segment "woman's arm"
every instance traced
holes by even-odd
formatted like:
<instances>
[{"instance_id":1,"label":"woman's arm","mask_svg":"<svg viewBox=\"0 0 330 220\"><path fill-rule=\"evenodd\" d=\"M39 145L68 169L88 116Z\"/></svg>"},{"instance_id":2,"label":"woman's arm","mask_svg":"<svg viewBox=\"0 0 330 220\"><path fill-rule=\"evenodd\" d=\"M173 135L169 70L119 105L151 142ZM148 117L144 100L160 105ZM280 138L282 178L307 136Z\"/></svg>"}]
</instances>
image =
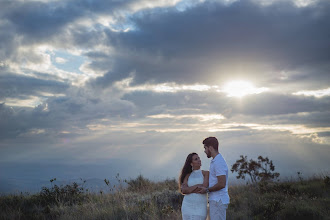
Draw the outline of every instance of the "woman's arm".
<instances>
[{"instance_id":1,"label":"woman's arm","mask_svg":"<svg viewBox=\"0 0 330 220\"><path fill-rule=\"evenodd\" d=\"M209 171L206 171L202 170L202 171L204 178L202 186L207 188L208 186L209 188Z\"/></svg>"},{"instance_id":2,"label":"woman's arm","mask_svg":"<svg viewBox=\"0 0 330 220\"><path fill-rule=\"evenodd\" d=\"M189 187L188 184L188 179L190 174L188 174L185 178L181 186L181 191L183 194L187 194L196 193L198 189L199 186L203 186L201 184L197 184Z\"/></svg>"}]
</instances>

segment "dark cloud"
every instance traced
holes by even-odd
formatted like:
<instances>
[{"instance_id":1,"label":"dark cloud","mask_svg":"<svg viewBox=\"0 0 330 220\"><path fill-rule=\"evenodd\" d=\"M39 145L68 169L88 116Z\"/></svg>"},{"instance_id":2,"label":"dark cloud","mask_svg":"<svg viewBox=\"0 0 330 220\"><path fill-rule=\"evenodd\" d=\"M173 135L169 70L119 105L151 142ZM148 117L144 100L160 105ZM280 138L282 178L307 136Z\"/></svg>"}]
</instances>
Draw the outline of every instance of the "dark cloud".
<instances>
[{"instance_id":1,"label":"dark cloud","mask_svg":"<svg viewBox=\"0 0 330 220\"><path fill-rule=\"evenodd\" d=\"M304 125L311 128L316 127L329 127L330 121L330 112L326 109L322 109L325 111L317 112L319 111L311 112L306 113L308 112L297 114L292 114L273 116L268 118L268 123L279 124L288 124L292 123ZM326 136L328 132L321 132L319 133Z\"/></svg>"},{"instance_id":2,"label":"dark cloud","mask_svg":"<svg viewBox=\"0 0 330 220\"><path fill-rule=\"evenodd\" d=\"M317 133L319 137L330 137L330 132L319 132Z\"/></svg>"},{"instance_id":3,"label":"dark cloud","mask_svg":"<svg viewBox=\"0 0 330 220\"><path fill-rule=\"evenodd\" d=\"M15 30L10 24L3 22L5 23L1 23L0 21L0 59L3 60L6 58L11 57L11 55L15 53L18 45L17 44L17 40L15 40Z\"/></svg>"},{"instance_id":4,"label":"dark cloud","mask_svg":"<svg viewBox=\"0 0 330 220\"><path fill-rule=\"evenodd\" d=\"M9 73L3 72L0 77L0 99L9 98L14 98L20 96L43 96L41 93L43 92L52 94L55 93L59 94L64 92L71 86L67 83L58 81L59 79L54 76L48 75L44 77L49 79L42 79L34 77L25 76L20 74ZM55 80L50 80L51 77ZM39 72L39 77L41 74Z\"/></svg>"},{"instance_id":5,"label":"dark cloud","mask_svg":"<svg viewBox=\"0 0 330 220\"><path fill-rule=\"evenodd\" d=\"M170 109L177 109L184 108L197 109L205 113L218 113L223 114L228 117L234 117L238 115L265 116L292 114L304 112L327 112L330 107L330 100L328 96L321 98L309 97L284 94L279 94L267 92L260 94L249 95L242 98L227 97L225 94L216 92L189 92L167 93L141 92L136 92L123 95L123 99L133 102L142 110L145 115L154 111L154 109L158 109L158 114L165 112ZM163 108L159 110L158 106L163 106Z\"/></svg>"},{"instance_id":6,"label":"dark cloud","mask_svg":"<svg viewBox=\"0 0 330 220\"><path fill-rule=\"evenodd\" d=\"M110 56L102 51L92 51L84 54L94 61L88 66L92 69L99 70L113 69L91 84L95 89L99 84L106 88L113 82L121 79L134 72L136 83L148 81L157 82L175 81L181 83L204 82L222 82L227 79L240 77L261 80L277 85L297 84L326 86L328 82L329 59L327 51L329 47L328 36L329 4L323 0L309 7L299 8L288 2L277 3L264 7L250 1L242 1L227 5L214 2L199 4L184 11L179 11L174 8L143 10L130 17L130 22L135 25L135 30L121 33L106 31L109 46L113 46L117 51ZM121 2L107 3L103 1L92 2L88 1L69 2L63 3L45 3L39 2L1 3L6 10L1 16L11 23L19 35L35 37L36 41L44 38L40 35L57 36L61 29L75 20L91 14L111 13L120 7L126 6ZM188 93L183 100L180 95L156 95L146 102L144 98L145 94L141 93L141 101L138 94L127 99L140 106L143 113L146 106L161 106L160 99L168 106L176 106L176 99L181 99L180 103L196 108L203 104L214 111L256 115L286 114L304 111L323 111L329 104L312 98L306 99L297 97L280 95L261 95L244 98L241 103L209 94L191 95L196 103L191 102ZM66 84L31 78L6 75L1 80L2 88L1 97L12 97L20 95L33 95L39 92L58 92L68 88ZM90 30L78 26L70 30L71 42L77 45L94 46L103 42L101 37L103 29ZM80 103L72 99L49 99L49 106L55 108L59 105L64 112L81 112L86 103ZM287 79L276 81L273 72L289 70ZM246 73L242 70L248 66ZM299 70L294 74L290 73Z\"/></svg>"},{"instance_id":7,"label":"dark cloud","mask_svg":"<svg viewBox=\"0 0 330 220\"><path fill-rule=\"evenodd\" d=\"M61 48L71 48L78 44L79 48L84 46L89 47L99 44L97 41L99 33L96 33L89 28L81 25L72 25L79 19L87 18L94 20L97 16L104 15L118 17L116 10L124 9L131 1L109 1L99 0L93 1L85 0L73 1L53 1L49 2L35 1L0 1L0 18L2 22L0 22L0 59L12 62L23 62L19 59L21 52L16 49L23 46L30 47L42 44L51 44L56 45ZM33 55L34 51L31 49L29 56ZM30 59L26 57L24 59Z\"/></svg>"},{"instance_id":8,"label":"dark cloud","mask_svg":"<svg viewBox=\"0 0 330 220\"><path fill-rule=\"evenodd\" d=\"M117 1L109 1L99 0L95 1L83 0L77 1L67 1L63 2L59 1L48 2L32 1L5 1L0 4L1 8L4 9L0 16L10 22L16 28L17 34L21 34L30 38L36 38L36 40L44 40L48 37L51 37L58 34L66 25L71 23L80 18L87 17L93 18L93 16L107 13L111 15L118 8L128 3L129 2Z\"/></svg>"},{"instance_id":9,"label":"dark cloud","mask_svg":"<svg viewBox=\"0 0 330 220\"><path fill-rule=\"evenodd\" d=\"M121 117L126 118L130 118L134 111L135 107L133 103L113 97L108 97L104 94L105 97L98 97L97 93L90 91L86 88L82 89L72 88L66 92L66 96L53 97L49 97L41 104L34 108L24 108L6 106L5 102L0 105L0 123L1 139L13 138L30 132L36 129L43 129L46 134L58 136L63 131L77 132L77 128L85 129L87 125L95 120L106 118L108 119ZM26 91L31 93L31 90Z\"/></svg>"},{"instance_id":10,"label":"dark cloud","mask_svg":"<svg viewBox=\"0 0 330 220\"><path fill-rule=\"evenodd\" d=\"M237 101L233 108L233 112L246 114L249 115L271 115L286 114L304 112L323 112L328 111L330 105L330 101L329 97L320 98L299 96L287 95L269 94L265 93L263 94L247 96L240 101Z\"/></svg>"},{"instance_id":11,"label":"dark cloud","mask_svg":"<svg viewBox=\"0 0 330 220\"><path fill-rule=\"evenodd\" d=\"M328 62L330 45L328 40L329 12L330 4L326 1L320 1L310 6L299 8L290 2L275 3L268 6L262 6L251 1L240 1L227 5L215 2L205 2L194 6L184 11L179 11L174 8L142 10L131 16L129 22L136 28L132 31L119 33L95 26L93 30L78 25L73 27L66 27L79 18L98 16L102 14L115 15L116 10L125 8L130 2L115 1L110 3L105 1L87 1L77 1L44 3L40 2L25 2L1 3L5 9L1 16L11 24L9 33L15 31L26 40L17 43L28 44L32 42L53 42L67 48L68 44L89 48L105 44L104 35L108 37L108 46L114 47L116 51L109 56L95 57L100 51L90 52L87 57L95 61L90 64L91 68L109 71L104 77L95 82L106 87L116 80L124 78L132 72L136 72L136 83L152 80L157 82L174 81L182 83L203 82L209 83L215 81L219 83L232 78L241 78L250 79L276 85L285 83L289 85L300 82L304 85L308 82L319 81L323 88L329 83L327 79L329 70ZM2 31L0 35L6 44L2 47L15 45L13 36ZM289 72L286 80L279 80L278 84L274 80L274 75L282 71ZM3 51L15 51L11 48ZM300 73L291 75L293 71Z\"/></svg>"},{"instance_id":12,"label":"dark cloud","mask_svg":"<svg viewBox=\"0 0 330 220\"><path fill-rule=\"evenodd\" d=\"M182 83L203 82L209 83L215 80L219 82L232 78L248 78L270 83L273 79L273 73L277 74L282 71L298 71L302 73L288 79L297 81L307 74L302 68L313 67L313 77L308 77L309 80L315 81L328 75L329 69L328 62L330 58L328 53L330 45L328 39L330 33L328 28L330 19L329 12L330 6L328 2L322 1L314 6L299 8L288 2L275 3L269 6L263 6L247 1L239 1L227 6L219 3L211 2L206 2L183 12L174 9L158 10L146 10L138 13L130 18L136 27L135 31L120 33L108 32L109 44L115 46L119 55L111 58L116 60L113 68L104 78L99 80L101 84L128 76L129 72L136 71L136 83L154 80L159 82L174 81Z\"/></svg>"}]
</instances>

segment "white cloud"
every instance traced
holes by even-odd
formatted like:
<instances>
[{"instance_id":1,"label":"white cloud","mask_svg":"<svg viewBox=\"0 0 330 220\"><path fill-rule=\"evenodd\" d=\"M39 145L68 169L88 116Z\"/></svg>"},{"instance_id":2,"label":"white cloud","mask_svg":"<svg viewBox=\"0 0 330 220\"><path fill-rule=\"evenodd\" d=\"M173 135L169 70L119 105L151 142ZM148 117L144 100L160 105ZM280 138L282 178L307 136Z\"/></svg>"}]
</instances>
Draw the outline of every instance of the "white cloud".
<instances>
[{"instance_id":1,"label":"white cloud","mask_svg":"<svg viewBox=\"0 0 330 220\"><path fill-rule=\"evenodd\" d=\"M198 119L202 121L218 120L225 119L225 117L220 114L199 114L181 115L163 114L159 114L157 115L151 115L146 117L150 118L159 119L165 118L178 119L189 118Z\"/></svg>"},{"instance_id":2,"label":"white cloud","mask_svg":"<svg viewBox=\"0 0 330 220\"><path fill-rule=\"evenodd\" d=\"M52 80L62 82L68 82L75 86L82 86L90 79L104 74L104 72L96 71L98 70L93 71L85 66L90 62L87 60L83 61L79 67L77 61L72 61L71 65L74 67L77 65L76 70L72 68L68 70L58 68L55 64L67 64L69 60L55 55L59 52L54 46L45 44L39 44L41 45L21 46L18 50L15 60L7 61L8 67L12 72L23 75L39 79L48 80ZM84 60L83 56L81 54L87 51L79 50L73 50L59 51L69 57L75 57L73 58ZM52 57L54 57L54 64L52 61Z\"/></svg>"},{"instance_id":3,"label":"white cloud","mask_svg":"<svg viewBox=\"0 0 330 220\"><path fill-rule=\"evenodd\" d=\"M40 96L27 96L19 98L6 98L2 100L0 100L0 102L4 102L7 106L18 107L25 107L34 108L39 105L45 102L48 97L64 97L65 95L66 94L58 93L38 92L38 95ZM44 110L48 110L48 107L46 102Z\"/></svg>"},{"instance_id":4,"label":"white cloud","mask_svg":"<svg viewBox=\"0 0 330 220\"><path fill-rule=\"evenodd\" d=\"M65 59L60 57L56 57L55 59L56 63L63 64L68 62L69 61Z\"/></svg>"},{"instance_id":5,"label":"white cloud","mask_svg":"<svg viewBox=\"0 0 330 220\"><path fill-rule=\"evenodd\" d=\"M319 137L317 133L312 133L310 134L304 135L300 135L298 136L299 138L311 140L316 143L321 144L325 144L326 142L330 143L330 142L327 141L327 138L323 138Z\"/></svg>"},{"instance_id":6,"label":"white cloud","mask_svg":"<svg viewBox=\"0 0 330 220\"><path fill-rule=\"evenodd\" d=\"M312 96L319 98L325 96L330 96L330 88L326 88L328 89L314 90L306 90L300 91L293 93L293 95L297 95Z\"/></svg>"},{"instance_id":7,"label":"white cloud","mask_svg":"<svg viewBox=\"0 0 330 220\"><path fill-rule=\"evenodd\" d=\"M318 0L293 0L294 4L298 7L305 7L309 6L318 2Z\"/></svg>"},{"instance_id":8,"label":"white cloud","mask_svg":"<svg viewBox=\"0 0 330 220\"><path fill-rule=\"evenodd\" d=\"M132 81L133 83L134 77L130 77L125 79L124 79L115 83L115 86L118 88L128 92L143 91L149 91L163 93L174 93L184 91L208 91L212 89L213 88L219 88L216 86L212 86L199 84L189 85L181 85L173 82L169 83L153 84L147 83L142 85L136 86L131 86Z\"/></svg>"},{"instance_id":9,"label":"white cloud","mask_svg":"<svg viewBox=\"0 0 330 220\"><path fill-rule=\"evenodd\" d=\"M157 84L146 83L141 85L133 86L131 85L134 80L133 76L129 77L115 83L115 87L126 92L149 91L159 93L173 93L190 91L203 92L208 92L212 91L214 92L225 93L229 97L242 97L248 95L252 95L259 94L264 92L269 91L269 88L263 87L258 88L254 86L248 81L232 81L228 83L221 88L217 85L194 84L190 85L184 84L178 84L174 82L163 83Z\"/></svg>"},{"instance_id":10,"label":"white cloud","mask_svg":"<svg viewBox=\"0 0 330 220\"><path fill-rule=\"evenodd\" d=\"M284 3L292 2L295 6L300 7L307 7L314 4L318 2L320 0L254 0L252 1L263 6L271 6L272 4L279 3L283 2Z\"/></svg>"},{"instance_id":11,"label":"white cloud","mask_svg":"<svg viewBox=\"0 0 330 220\"><path fill-rule=\"evenodd\" d=\"M7 106L24 107L34 108L42 103L45 99L41 97L33 96L29 96L25 98L7 98L1 102L4 102Z\"/></svg>"},{"instance_id":12,"label":"white cloud","mask_svg":"<svg viewBox=\"0 0 330 220\"><path fill-rule=\"evenodd\" d=\"M134 12L139 11L145 9L150 9L158 7L167 7L174 6L183 0L157 0L159 1L151 0L141 0L139 1L133 1L133 3L129 4L128 8L129 8Z\"/></svg>"},{"instance_id":13,"label":"white cloud","mask_svg":"<svg viewBox=\"0 0 330 220\"><path fill-rule=\"evenodd\" d=\"M206 132L210 133L227 132L243 132L248 130L263 131L268 132L266 131L282 132L287 133L302 139L308 139L319 144L329 144L329 140L325 137L318 137L316 133L330 132L330 127L308 127L302 124L268 124L258 123L236 122L231 119L227 119L220 114L181 114L177 115L169 114L158 114L154 115L150 115L143 119L135 119L137 120L130 119L129 121L121 120L122 121L114 120L107 120L103 119L97 122L87 125L87 129L97 132L105 133L110 131L113 132L124 132L141 133L155 131L153 132L168 133L193 132ZM194 119L193 121L188 119Z\"/></svg>"},{"instance_id":14,"label":"white cloud","mask_svg":"<svg viewBox=\"0 0 330 220\"><path fill-rule=\"evenodd\" d=\"M45 97L60 97L67 96L65 94L61 93L56 93L42 92L38 92L39 95Z\"/></svg>"},{"instance_id":15,"label":"white cloud","mask_svg":"<svg viewBox=\"0 0 330 220\"><path fill-rule=\"evenodd\" d=\"M45 133L45 129L31 129L29 132L29 134L36 135L40 134Z\"/></svg>"}]
</instances>

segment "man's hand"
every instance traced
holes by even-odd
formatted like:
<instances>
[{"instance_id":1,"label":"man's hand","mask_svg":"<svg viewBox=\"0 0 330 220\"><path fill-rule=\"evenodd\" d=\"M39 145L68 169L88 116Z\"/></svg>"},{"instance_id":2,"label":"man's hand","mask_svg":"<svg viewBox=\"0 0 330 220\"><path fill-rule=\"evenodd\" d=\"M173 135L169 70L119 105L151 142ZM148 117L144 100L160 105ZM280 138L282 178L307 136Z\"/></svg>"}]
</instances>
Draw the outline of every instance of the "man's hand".
<instances>
[{"instance_id":1,"label":"man's hand","mask_svg":"<svg viewBox=\"0 0 330 220\"><path fill-rule=\"evenodd\" d=\"M204 194L206 193L206 189L208 188L201 186L199 188L198 186L198 190L197 193Z\"/></svg>"}]
</instances>

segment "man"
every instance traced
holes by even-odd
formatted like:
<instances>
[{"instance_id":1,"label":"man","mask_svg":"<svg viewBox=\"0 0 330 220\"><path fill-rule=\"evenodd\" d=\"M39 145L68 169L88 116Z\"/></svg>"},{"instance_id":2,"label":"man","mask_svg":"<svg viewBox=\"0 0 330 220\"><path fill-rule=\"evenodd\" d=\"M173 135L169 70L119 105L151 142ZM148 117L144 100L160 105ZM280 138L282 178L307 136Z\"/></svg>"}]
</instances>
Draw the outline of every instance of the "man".
<instances>
[{"instance_id":1,"label":"man","mask_svg":"<svg viewBox=\"0 0 330 220\"><path fill-rule=\"evenodd\" d=\"M228 167L224 159L218 150L218 140L214 137L208 137L203 141L204 147L204 151L208 158L212 157L213 158L210 164L209 177L209 187L207 188L203 187L199 187L199 193L209 193L210 220L226 219L226 210L230 201L228 193Z\"/></svg>"}]
</instances>

